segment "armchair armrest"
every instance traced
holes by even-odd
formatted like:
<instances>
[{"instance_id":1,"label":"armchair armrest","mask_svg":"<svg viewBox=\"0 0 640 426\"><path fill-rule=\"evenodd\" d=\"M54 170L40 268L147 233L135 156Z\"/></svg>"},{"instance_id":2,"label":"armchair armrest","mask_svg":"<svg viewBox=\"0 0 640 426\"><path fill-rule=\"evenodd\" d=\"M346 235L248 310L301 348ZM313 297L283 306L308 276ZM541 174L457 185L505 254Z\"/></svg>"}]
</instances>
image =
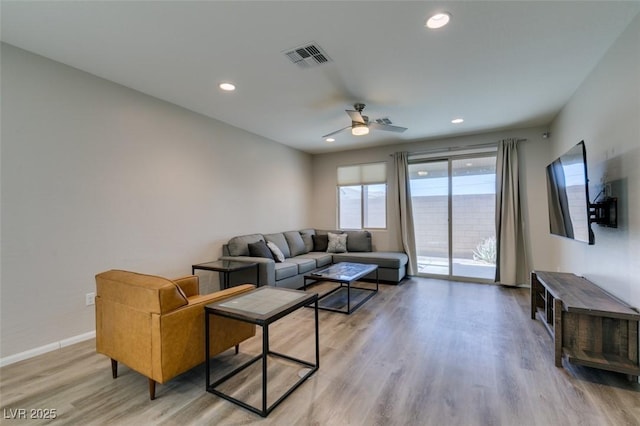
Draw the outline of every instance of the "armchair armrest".
<instances>
[{"instance_id":1,"label":"armchair armrest","mask_svg":"<svg viewBox=\"0 0 640 426\"><path fill-rule=\"evenodd\" d=\"M217 291L213 293L201 295L196 295L189 298L189 306L200 304L204 305L215 302L255 289L256 286L251 284L244 284L238 286L232 287L228 289Z\"/></svg>"},{"instance_id":2,"label":"armchair armrest","mask_svg":"<svg viewBox=\"0 0 640 426\"><path fill-rule=\"evenodd\" d=\"M187 298L198 295L199 293L199 277L195 275L190 275L184 277L173 279L174 283L182 290Z\"/></svg>"}]
</instances>

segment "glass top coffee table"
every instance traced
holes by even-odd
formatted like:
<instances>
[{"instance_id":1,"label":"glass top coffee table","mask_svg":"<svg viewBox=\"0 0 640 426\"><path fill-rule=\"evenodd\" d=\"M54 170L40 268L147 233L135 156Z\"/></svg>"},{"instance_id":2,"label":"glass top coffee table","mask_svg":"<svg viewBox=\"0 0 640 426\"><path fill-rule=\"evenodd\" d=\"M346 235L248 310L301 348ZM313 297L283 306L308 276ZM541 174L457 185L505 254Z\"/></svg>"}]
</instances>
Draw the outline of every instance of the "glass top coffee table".
<instances>
[{"instance_id":1,"label":"glass top coffee table","mask_svg":"<svg viewBox=\"0 0 640 426\"><path fill-rule=\"evenodd\" d=\"M379 288L378 269L378 265L346 262L341 262L322 269L314 271L304 276L304 284L303 289L306 290L308 280L317 282L326 281L339 283L340 286L319 297L320 302L319 309L349 314L351 313L377 293ZM354 282L374 271L376 272L376 285L375 289L353 286ZM355 306L351 306L352 298L356 300Z\"/></svg>"},{"instance_id":2,"label":"glass top coffee table","mask_svg":"<svg viewBox=\"0 0 640 426\"><path fill-rule=\"evenodd\" d=\"M206 390L253 412L265 417L279 404L305 381L309 377L317 371L319 365L318 294L272 287L261 287L249 292L214 303L205 306L205 354L209 354L210 343L209 338L209 316L216 316L224 317L255 324L262 327L262 353L246 362L213 383L210 383L210 359L206 355ZM269 343L269 325L295 311L313 303L315 310L315 363L303 360L270 350ZM262 392L261 407L257 408L216 388L251 365L262 360ZM301 365L304 369L304 374L296 377L297 381L271 405L267 406L267 393L268 357L274 357L283 359L290 363Z\"/></svg>"}]
</instances>

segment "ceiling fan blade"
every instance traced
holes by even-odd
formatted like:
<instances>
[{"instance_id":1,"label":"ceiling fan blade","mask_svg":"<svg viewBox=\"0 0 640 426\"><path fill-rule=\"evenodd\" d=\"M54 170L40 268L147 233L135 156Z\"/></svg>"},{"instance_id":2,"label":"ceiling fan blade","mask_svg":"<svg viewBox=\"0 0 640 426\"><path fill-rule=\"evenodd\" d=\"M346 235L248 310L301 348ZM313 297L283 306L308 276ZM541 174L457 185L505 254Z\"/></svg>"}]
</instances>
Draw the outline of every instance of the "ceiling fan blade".
<instances>
[{"instance_id":1,"label":"ceiling fan blade","mask_svg":"<svg viewBox=\"0 0 640 426\"><path fill-rule=\"evenodd\" d=\"M362 124L366 124L366 122L362 115L359 111L351 110L345 110L346 112L350 117L353 122L362 123Z\"/></svg>"},{"instance_id":2,"label":"ceiling fan blade","mask_svg":"<svg viewBox=\"0 0 640 426\"><path fill-rule=\"evenodd\" d=\"M323 136L322 137L322 138L326 138L330 136L334 135L347 129L349 129L353 126L348 126L346 127L345 127L336 131L330 133Z\"/></svg>"},{"instance_id":3,"label":"ceiling fan blade","mask_svg":"<svg viewBox=\"0 0 640 426\"><path fill-rule=\"evenodd\" d=\"M369 123L369 127L372 129L388 131L399 133L401 133L407 130L407 128L392 125L375 123Z\"/></svg>"}]
</instances>

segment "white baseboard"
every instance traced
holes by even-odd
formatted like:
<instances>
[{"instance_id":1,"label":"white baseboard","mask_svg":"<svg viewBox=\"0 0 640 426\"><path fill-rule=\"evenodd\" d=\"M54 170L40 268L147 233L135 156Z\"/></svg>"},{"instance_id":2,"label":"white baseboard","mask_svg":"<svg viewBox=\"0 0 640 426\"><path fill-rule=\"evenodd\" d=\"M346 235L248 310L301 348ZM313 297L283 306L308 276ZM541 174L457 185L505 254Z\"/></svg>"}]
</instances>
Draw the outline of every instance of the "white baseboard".
<instances>
[{"instance_id":1,"label":"white baseboard","mask_svg":"<svg viewBox=\"0 0 640 426\"><path fill-rule=\"evenodd\" d=\"M42 346L35 348L16 354L5 357L0 359L0 367L2 367L46 353L77 343L95 338L96 334L95 330L79 335L75 336Z\"/></svg>"}]
</instances>

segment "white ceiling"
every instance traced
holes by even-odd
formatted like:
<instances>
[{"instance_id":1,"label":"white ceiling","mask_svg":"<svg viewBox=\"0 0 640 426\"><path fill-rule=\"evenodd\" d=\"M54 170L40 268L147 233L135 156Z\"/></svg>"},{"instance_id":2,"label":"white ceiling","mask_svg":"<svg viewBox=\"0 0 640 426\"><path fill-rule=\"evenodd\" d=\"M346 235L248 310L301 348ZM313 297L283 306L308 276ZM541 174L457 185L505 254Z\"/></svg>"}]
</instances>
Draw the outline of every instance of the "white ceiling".
<instances>
[{"instance_id":1,"label":"white ceiling","mask_svg":"<svg viewBox=\"0 0 640 426\"><path fill-rule=\"evenodd\" d=\"M505 129L548 124L640 9L640 1L623 2L601 1L424 2L414 1L236 1L230 2L140 1L114 2L76 1L1 1L2 41L80 69L301 150L315 153ZM320 136L351 124L345 111L355 102L367 103L365 113L373 119L389 116L394 125L409 127L404 134L375 131L366 136L354 137L347 131L338 134L334 143L326 143ZM334 62L303 70L289 61L282 52L313 40L322 47ZM453 16L449 27L435 31L424 28L425 19L435 11L447 11ZM216 84L229 80L239 87L232 93L221 92ZM463 116L465 123L453 126L450 119Z\"/></svg>"}]
</instances>

